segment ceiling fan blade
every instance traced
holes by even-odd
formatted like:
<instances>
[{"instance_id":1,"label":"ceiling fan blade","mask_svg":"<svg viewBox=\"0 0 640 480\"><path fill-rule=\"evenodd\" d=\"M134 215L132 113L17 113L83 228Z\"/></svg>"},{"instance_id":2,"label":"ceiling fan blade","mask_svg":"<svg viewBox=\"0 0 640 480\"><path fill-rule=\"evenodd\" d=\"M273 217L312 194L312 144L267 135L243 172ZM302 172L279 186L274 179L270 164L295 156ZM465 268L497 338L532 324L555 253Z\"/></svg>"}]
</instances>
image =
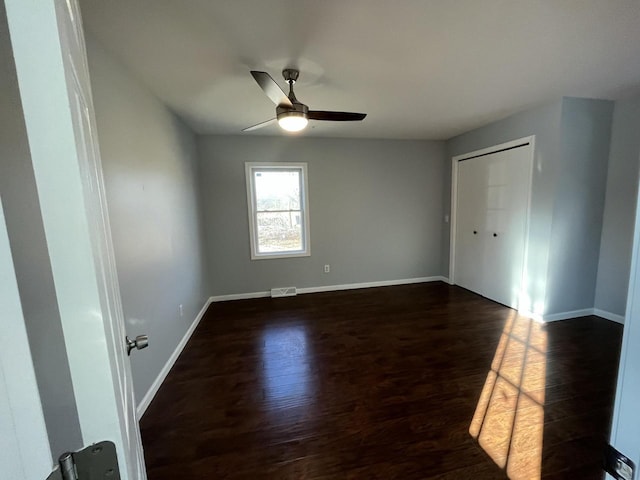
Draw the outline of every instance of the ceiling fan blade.
<instances>
[{"instance_id":1,"label":"ceiling fan blade","mask_svg":"<svg viewBox=\"0 0 640 480\"><path fill-rule=\"evenodd\" d=\"M278 119L274 118L269 120L268 120L249 127L243 129L242 132L246 132L256 130L267 126L273 123Z\"/></svg>"},{"instance_id":2,"label":"ceiling fan blade","mask_svg":"<svg viewBox=\"0 0 640 480\"><path fill-rule=\"evenodd\" d=\"M273 79L268 73L259 71L250 71L251 74L261 88L266 94L276 105L281 106L293 107L293 104L286 94Z\"/></svg>"},{"instance_id":3,"label":"ceiling fan blade","mask_svg":"<svg viewBox=\"0 0 640 480\"><path fill-rule=\"evenodd\" d=\"M308 111L308 118L315 120L338 121L361 121L368 115L361 113L346 112L324 111Z\"/></svg>"}]
</instances>

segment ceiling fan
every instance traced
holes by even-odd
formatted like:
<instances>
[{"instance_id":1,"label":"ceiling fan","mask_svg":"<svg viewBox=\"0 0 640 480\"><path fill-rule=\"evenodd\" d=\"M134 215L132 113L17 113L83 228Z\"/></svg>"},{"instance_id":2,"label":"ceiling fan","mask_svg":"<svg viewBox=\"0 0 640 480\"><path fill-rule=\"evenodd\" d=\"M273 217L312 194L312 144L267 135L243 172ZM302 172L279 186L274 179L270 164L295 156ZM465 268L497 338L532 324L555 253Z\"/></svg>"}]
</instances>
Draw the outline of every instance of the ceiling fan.
<instances>
[{"instance_id":1,"label":"ceiling fan","mask_svg":"<svg viewBox=\"0 0 640 480\"><path fill-rule=\"evenodd\" d=\"M308 106L298 101L292 88L299 75L299 70L287 68L283 70L282 74L289 87L289 95L285 93L267 72L251 71L251 75L266 94L276 105L276 118L248 127L241 131L245 132L255 130L271 124L277 121L281 128L287 131L296 132L303 130L307 125L309 120L336 121L362 121L367 115L362 113L327 111L309 110Z\"/></svg>"}]
</instances>

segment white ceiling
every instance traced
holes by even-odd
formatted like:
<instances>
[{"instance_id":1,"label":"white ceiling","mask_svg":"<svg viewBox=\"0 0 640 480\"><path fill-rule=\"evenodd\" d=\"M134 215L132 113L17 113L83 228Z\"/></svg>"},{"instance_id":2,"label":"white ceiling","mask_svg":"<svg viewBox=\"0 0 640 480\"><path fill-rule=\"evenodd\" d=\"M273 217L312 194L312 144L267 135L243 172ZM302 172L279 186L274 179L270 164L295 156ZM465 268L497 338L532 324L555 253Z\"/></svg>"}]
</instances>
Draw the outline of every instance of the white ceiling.
<instances>
[{"instance_id":1,"label":"white ceiling","mask_svg":"<svg viewBox=\"0 0 640 480\"><path fill-rule=\"evenodd\" d=\"M174 0L80 0L86 29L198 133L239 134L241 129L275 116L275 108L248 73L252 69L267 71L285 88L280 71L292 65L302 71L295 90L298 98L312 109L366 112L369 116L361 123L314 122L302 135L389 138L445 139L533 105L565 96L617 99L636 91L640 85L640 0ZM277 125L242 135L281 134Z\"/></svg>"}]
</instances>

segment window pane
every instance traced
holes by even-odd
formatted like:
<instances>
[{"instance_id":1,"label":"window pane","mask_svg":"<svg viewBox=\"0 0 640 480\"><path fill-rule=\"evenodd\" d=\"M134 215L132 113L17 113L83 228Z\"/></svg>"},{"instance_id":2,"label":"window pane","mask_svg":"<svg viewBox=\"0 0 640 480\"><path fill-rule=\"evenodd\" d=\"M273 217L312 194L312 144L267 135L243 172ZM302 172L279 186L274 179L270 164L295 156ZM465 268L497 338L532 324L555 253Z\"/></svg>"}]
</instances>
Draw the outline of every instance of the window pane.
<instances>
[{"instance_id":1,"label":"window pane","mask_svg":"<svg viewBox=\"0 0 640 480\"><path fill-rule=\"evenodd\" d=\"M277 162L273 163L247 162L245 166L250 222L249 222L251 241L251 260L288 257L309 256L308 203L306 188L307 165L303 163L295 163Z\"/></svg>"},{"instance_id":2,"label":"window pane","mask_svg":"<svg viewBox=\"0 0 640 480\"><path fill-rule=\"evenodd\" d=\"M254 175L256 202L257 211L300 210L301 206L300 195L300 171L264 171L254 171Z\"/></svg>"},{"instance_id":3,"label":"window pane","mask_svg":"<svg viewBox=\"0 0 640 480\"><path fill-rule=\"evenodd\" d=\"M259 253L275 252L299 251L303 250L302 231L302 216L300 211L292 211L288 212L271 212L257 213L258 241L258 249Z\"/></svg>"}]
</instances>

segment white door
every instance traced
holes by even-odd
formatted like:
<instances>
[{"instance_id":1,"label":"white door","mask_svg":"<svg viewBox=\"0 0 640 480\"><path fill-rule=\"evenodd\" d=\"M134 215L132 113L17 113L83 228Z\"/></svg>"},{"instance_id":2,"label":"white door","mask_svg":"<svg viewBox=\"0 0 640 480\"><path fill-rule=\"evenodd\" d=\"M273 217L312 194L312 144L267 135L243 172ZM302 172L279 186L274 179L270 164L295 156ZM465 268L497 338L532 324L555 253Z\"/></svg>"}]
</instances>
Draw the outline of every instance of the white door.
<instances>
[{"instance_id":1,"label":"white door","mask_svg":"<svg viewBox=\"0 0 640 480\"><path fill-rule=\"evenodd\" d=\"M455 283L474 292L482 294L482 262L478 260L483 257L484 247L485 214L484 163L483 158L479 158L460 162L458 166L457 199L457 219L455 261Z\"/></svg>"},{"instance_id":2,"label":"white door","mask_svg":"<svg viewBox=\"0 0 640 480\"><path fill-rule=\"evenodd\" d=\"M6 227L2 202L0 197L0 317L2 321L2 335L0 335L0 433L0 464L2 468L2 478L17 480L46 479L51 470L52 458L24 321Z\"/></svg>"},{"instance_id":3,"label":"white door","mask_svg":"<svg viewBox=\"0 0 640 480\"><path fill-rule=\"evenodd\" d=\"M454 242L452 271L454 283L500 303L517 309L521 292L525 255L533 150L532 142L518 141L494 147L495 151L474 152L454 159L455 202ZM511 149L512 144L521 145Z\"/></svg>"},{"instance_id":4,"label":"white door","mask_svg":"<svg viewBox=\"0 0 640 480\"><path fill-rule=\"evenodd\" d=\"M85 446L107 439L115 443L123 480L142 480L146 478L129 365L124 346L125 330L106 206L104 185L95 129L95 123L79 8L75 0L5 0L7 18L45 233L82 435Z\"/></svg>"},{"instance_id":5,"label":"white door","mask_svg":"<svg viewBox=\"0 0 640 480\"><path fill-rule=\"evenodd\" d=\"M640 194L637 199L633 250L623 337L614 411L610 442L612 446L629 458L635 463L636 468L635 479L640 478L637 470L640 469L640 414L637 409L640 404Z\"/></svg>"},{"instance_id":6,"label":"white door","mask_svg":"<svg viewBox=\"0 0 640 480\"><path fill-rule=\"evenodd\" d=\"M485 247L482 283L483 287L482 294L488 298L513 308L518 308L524 265L526 223L528 214L530 163L531 154L529 150L530 146L526 146L485 156L486 182L486 220L483 234Z\"/></svg>"}]
</instances>

